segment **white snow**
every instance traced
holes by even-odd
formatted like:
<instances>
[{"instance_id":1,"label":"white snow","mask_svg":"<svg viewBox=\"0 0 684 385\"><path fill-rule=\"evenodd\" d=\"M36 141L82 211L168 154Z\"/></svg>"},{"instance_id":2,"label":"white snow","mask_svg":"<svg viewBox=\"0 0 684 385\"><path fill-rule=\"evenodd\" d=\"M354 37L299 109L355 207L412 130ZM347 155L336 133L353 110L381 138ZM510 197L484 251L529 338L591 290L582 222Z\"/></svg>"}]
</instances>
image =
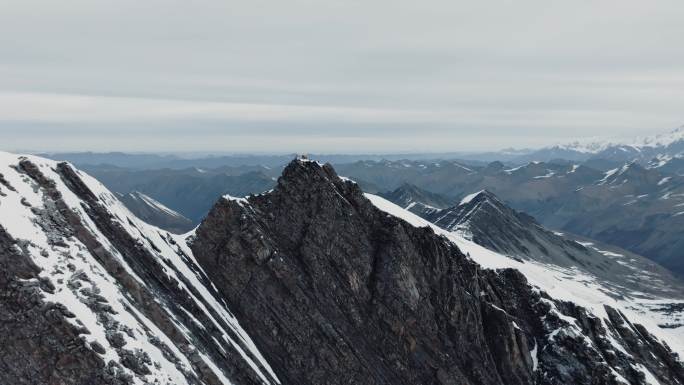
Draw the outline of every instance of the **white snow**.
<instances>
[{"instance_id":1,"label":"white snow","mask_svg":"<svg viewBox=\"0 0 684 385\"><path fill-rule=\"evenodd\" d=\"M536 372L538 368L538 345L536 341L535 342L534 347L530 352L533 362L533 372Z\"/></svg>"},{"instance_id":2,"label":"white snow","mask_svg":"<svg viewBox=\"0 0 684 385\"><path fill-rule=\"evenodd\" d=\"M630 150L638 152L642 152L645 147L666 147L678 142L684 140L684 125L664 134L633 138L590 138L570 143L558 144L551 148L555 148L589 154L595 154L613 147L624 152Z\"/></svg>"},{"instance_id":3,"label":"white snow","mask_svg":"<svg viewBox=\"0 0 684 385\"><path fill-rule=\"evenodd\" d=\"M480 190L480 191L470 194L464 197L461 201L459 205L464 205L469 203L476 197L480 194L484 192L484 190Z\"/></svg>"},{"instance_id":4,"label":"white snow","mask_svg":"<svg viewBox=\"0 0 684 385\"><path fill-rule=\"evenodd\" d=\"M229 201L233 201L244 207L245 206L249 204L247 199L244 197L235 197L228 194L224 195L223 194L223 198Z\"/></svg>"},{"instance_id":5,"label":"white snow","mask_svg":"<svg viewBox=\"0 0 684 385\"><path fill-rule=\"evenodd\" d=\"M543 179L553 177L555 174L556 173L552 170L546 170L547 172L547 174L533 177L533 179Z\"/></svg>"},{"instance_id":6,"label":"white snow","mask_svg":"<svg viewBox=\"0 0 684 385\"><path fill-rule=\"evenodd\" d=\"M637 137L632 143L633 146L638 147L651 147L668 146L677 142L684 140L684 126L682 126L664 134L659 134L651 136L641 137Z\"/></svg>"},{"instance_id":7,"label":"white snow","mask_svg":"<svg viewBox=\"0 0 684 385\"><path fill-rule=\"evenodd\" d=\"M510 169L504 170L505 173L510 175L511 174L527 166L528 165L523 165Z\"/></svg>"},{"instance_id":8,"label":"white snow","mask_svg":"<svg viewBox=\"0 0 684 385\"><path fill-rule=\"evenodd\" d=\"M636 364L637 369L642 372L645 376L645 378L646 384L651 385L660 385L660 383L652 373L645 367L641 364Z\"/></svg>"},{"instance_id":9,"label":"white snow","mask_svg":"<svg viewBox=\"0 0 684 385\"><path fill-rule=\"evenodd\" d=\"M612 169L604 173L604 178L598 181L597 184L601 185L606 183L608 179L620 171L619 167L614 169Z\"/></svg>"},{"instance_id":10,"label":"white snow","mask_svg":"<svg viewBox=\"0 0 684 385\"><path fill-rule=\"evenodd\" d=\"M182 215L175 211L171 209L154 199L145 194L138 192L134 196L140 197L144 202L150 206L168 214L175 217L182 217Z\"/></svg>"},{"instance_id":11,"label":"white snow","mask_svg":"<svg viewBox=\"0 0 684 385\"><path fill-rule=\"evenodd\" d=\"M661 179L657 184L659 186L660 186L667 183L668 182L673 178L671 177L665 177Z\"/></svg>"}]
</instances>

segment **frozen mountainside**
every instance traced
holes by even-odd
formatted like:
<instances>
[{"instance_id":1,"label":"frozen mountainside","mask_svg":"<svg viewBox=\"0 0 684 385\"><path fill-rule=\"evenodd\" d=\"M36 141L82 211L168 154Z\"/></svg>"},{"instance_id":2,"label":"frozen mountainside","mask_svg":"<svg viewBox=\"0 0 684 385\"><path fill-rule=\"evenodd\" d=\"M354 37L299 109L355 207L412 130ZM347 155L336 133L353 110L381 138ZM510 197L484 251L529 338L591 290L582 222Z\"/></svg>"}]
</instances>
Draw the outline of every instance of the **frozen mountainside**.
<instances>
[{"instance_id":1,"label":"frozen mountainside","mask_svg":"<svg viewBox=\"0 0 684 385\"><path fill-rule=\"evenodd\" d=\"M607 285L613 285L618 288L662 296L684 297L684 284L665 269L643 257L632 254L626 258L624 251L612 252L574 241L571 236L547 230L532 217L524 213L513 210L496 197L493 193L485 190L468 196L457 206L433 212L420 216L439 227L459 234L477 244L501 254L524 260L530 260L550 264L564 268L576 268L595 276Z\"/></svg>"},{"instance_id":2,"label":"frozen mountainside","mask_svg":"<svg viewBox=\"0 0 684 385\"><path fill-rule=\"evenodd\" d=\"M124 195L120 195L119 198L124 205L137 217L148 223L174 233L185 233L194 228L193 222L189 219L152 198L138 191L134 191Z\"/></svg>"},{"instance_id":3,"label":"frozen mountainside","mask_svg":"<svg viewBox=\"0 0 684 385\"><path fill-rule=\"evenodd\" d=\"M511 209L490 192L482 191L466 196L458 206L417 215L456 236L462 237L490 250L509 257L522 264L531 262L544 265L553 271L566 271L568 276L592 277L593 281L600 283L601 291L614 298L630 297L647 301L640 304L642 310L649 313L662 329L675 329L677 335L684 334L684 285L667 270L643 257L593 241L582 240L574 241L574 236L550 231L541 226L534 218Z\"/></svg>"},{"instance_id":4,"label":"frozen mountainside","mask_svg":"<svg viewBox=\"0 0 684 385\"><path fill-rule=\"evenodd\" d=\"M388 213L398 217L417 227L427 227L455 244L471 258L483 267L493 269L513 268L523 273L532 286L549 294L552 298L573 303L587 309L610 329L610 308L617 309L635 324L640 324L679 354L684 354L684 344L683 315L676 309L684 307L684 298L680 295L676 298L663 298L604 283L599 279L575 267L563 267L552 264L533 261L523 261L504 256L470 241L457 232L447 231L416 215L405 210L378 196L366 194L375 206ZM614 349L622 351L624 347L618 340L618 336L609 337ZM570 327L576 327L583 321L569 317ZM680 326L675 328L671 325Z\"/></svg>"},{"instance_id":5,"label":"frozen mountainside","mask_svg":"<svg viewBox=\"0 0 684 385\"><path fill-rule=\"evenodd\" d=\"M136 218L116 197L95 180L66 164L35 157L0 153L0 343L0 383L121 384L277 384L278 379L223 301L186 244L186 236L175 235L149 225Z\"/></svg>"}]
</instances>

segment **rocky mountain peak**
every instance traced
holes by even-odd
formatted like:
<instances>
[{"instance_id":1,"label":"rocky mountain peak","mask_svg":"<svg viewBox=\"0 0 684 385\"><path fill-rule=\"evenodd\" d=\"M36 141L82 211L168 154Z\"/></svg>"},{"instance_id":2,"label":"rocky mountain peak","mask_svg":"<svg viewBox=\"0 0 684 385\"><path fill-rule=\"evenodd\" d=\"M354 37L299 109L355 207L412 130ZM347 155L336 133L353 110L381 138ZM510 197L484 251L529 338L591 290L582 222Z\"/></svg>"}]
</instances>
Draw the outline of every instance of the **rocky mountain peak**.
<instances>
[{"instance_id":1,"label":"rocky mountain peak","mask_svg":"<svg viewBox=\"0 0 684 385\"><path fill-rule=\"evenodd\" d=\"M500 171L504 169L505 167L505 165L500 161L494 161L486 165L486 167L485 170L490 171Z\"/></svg>"},{"instance_id":2,"label":"rocky mountain peak","mask_svg":"<svg viewBox=\"0 0 684 385\"><path fill-rule=\"evenodd\" d=\"M479 205L486 202L498 207L505 205L500 200L495 194L488 190L484 189L463 198L459 206L465 205L470 206Z\"/></svg>"},{"instance_id":3,"label":"rocky mountain peak","mask_svg":"<svg viewBox=\"0 0 684 385\"><path fill-rule=\"evenodd\" d=\"M332 167L305 160L291 161L273 191L245 198L221 199L198 228L191 249L227 303L268 360L282 383L313 384L537 384L592 382L598 375L601 383L617 383L613 370L631 383L640 383L642 375L629 369L629 357L609 346L606 329L598 329L595 322L623 322L616 312L614 321L590 321L587 310L558 302L528 286L526 279L517 270L482 270L455 245L429 227L417 227L378 208L378 197L365 196L355 184L338 177ZM585 326L567 325L560 314L587 319ZM489 192L474 195L473 202L500 202ZM658 377L670 384L679 374L662 370ZM659 359L676 369L666 353L654 350ZM586 335L597 340L587 346ZM605 353L608 361L598 357Z\"/></svg>"},{"instance_id":4,"label":"rocky mountain peak","mask_svg":"<svg viewBox=\"0 0 684 385\"><path fill-rule=\"evenodd\" d=\"M422 189L412 184L404 183L400 187L390 192L384 193L380 195L406 209L412 212L419 214L425 212L431 212L453 205L449 199L440 195Z\"/></svg>"},{"instance_id":5,"label":"rocky mountain peak","mask_svg":"<svg viewBox=\"0 0 684 385\"><path fill-rule=\"evenodd\" d=\"M329 184L342 182L336 172L330 164L321 164L319 162L300 157L293 160L284 168L282 174L278 180L278 186L275 188L286 189L291 188L316 190Z\"/></svg>"}]
</instances>

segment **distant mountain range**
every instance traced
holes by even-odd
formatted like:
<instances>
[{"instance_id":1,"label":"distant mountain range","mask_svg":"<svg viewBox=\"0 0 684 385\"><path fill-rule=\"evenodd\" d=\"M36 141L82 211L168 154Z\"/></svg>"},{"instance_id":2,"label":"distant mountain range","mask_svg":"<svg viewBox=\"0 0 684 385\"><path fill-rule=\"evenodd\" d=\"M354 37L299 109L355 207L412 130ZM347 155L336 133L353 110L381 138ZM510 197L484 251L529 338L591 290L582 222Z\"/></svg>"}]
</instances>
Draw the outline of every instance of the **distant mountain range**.
<instances>
[{"instance_id":1,"label":"distant mountain range","mask_svg":"<svg viewBox=\"0 0 684 385\"><path fill-rule=\"evenodd\" d=\"M162 204L190 219L194 224L198 224L212 206L218 196L228 194L236 196L241 196L270 189L275 183L274 177L269 174L279 172L260 166L248 166L237 169L230 167L208 170L194 168L177 170L171 169L147 170L132 170L106 166L91 166L82 168L117 193L124 195L137 192L153 198ZM131 199L125 199L124 203L138 215L146 216L131 204Z\"/></svg>"},{"instance_id":2,"label":"distant mountain range","mask_svg":"<svg viewBox=\"0 0 684 385\"><path fill-rule=\"evenodd\" d=\"M491 191L512 208L530 215L550 229L567 232L626 249L652 259L680 274L684 274L684 171L684 129L680 128L667 134L631 140L566 144L535 150L506 150L499 153L500 159L490 162L481 161L497 157L494 153L470 155L478 160L455 160L447 157L467 154L449 154L415 155L413 159L402 159L402 155L382 156L344 155L329 156L339 173L354 179L366 192L389 193L406 184L418 187L424 195L415 201L412 210L427 211L454 206L465 196L481 190ZM294 156L229 156L189 159L167 156L112 154L61 154L100 180L112 190L124 195L138 191L190 219L196 226L212 206L217 196L226 194L237 196L260 193L272 188L286 163ZM130 210L141 216L146 215L125 198ZM388 197L406 207L410 204L399 197ZM163 222L155 222L161 227L168 226ZM178 228L165 227L175 232Z\"/></svg>"},{"instance_id":3,"label":"distant mountain range","mask_svg":"<svg viewBox=\"0 0 684 385\"><path fill-rule=\"evenodd\" d=\"M366 160L370 161L429 160L459 160L463 163L475 165L497 161L518 165L533 161L545 162L563 160L578 162L599 161L614 163L623 163L636 160L643 164L656 159L666 160L684 157L684 126L663 134L628 139L624 138L618 139L588 140L557 144L537 149L519 149L509 148L498 151L478 152L423 153L373 154L310 154L310 158L334 164L351 163ZM233 154L229 155L213 154L134 154L119 152L102 153L80 152L78 153L44 153L38 155L57 160L65 160L79 166L101 166L105 165L137 170L203 168L212 169L221 167L262 166L273 168L281 168L297 154Z\"/></svg>"},{"instance_id":4,"label":"distant mountain range","mask_svg":"<svg viewBox=\"0 0 684 385\"><path fill-rule=\"evenodd\" d=\"M631 139L574 142L547 147L524 154L513 160L518 162L533 161L549 161L557 159L564 159L574 161L603 160L622 163L636 160L641 163L649 162L654 159L665 159L680 158L684 156L684 125L667 133Z\"/></svg>"}]
</instances>

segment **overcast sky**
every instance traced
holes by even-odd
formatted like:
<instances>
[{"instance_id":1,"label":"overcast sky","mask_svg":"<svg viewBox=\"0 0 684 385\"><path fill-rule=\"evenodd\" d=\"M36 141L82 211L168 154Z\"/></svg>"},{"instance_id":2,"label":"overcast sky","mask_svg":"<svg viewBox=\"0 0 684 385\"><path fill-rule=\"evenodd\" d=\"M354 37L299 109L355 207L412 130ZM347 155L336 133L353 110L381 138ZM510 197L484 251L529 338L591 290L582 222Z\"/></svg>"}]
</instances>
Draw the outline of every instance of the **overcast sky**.
<instances>
[{"instance_id":1,"label":"overcast sky","mask_svg":"<svg viewBox=\"0 0 684 385\"><path fill-rule=\"evenodd\" d=\"M680 0L528 0L524 1L350 0L338 1L252 0L239 2L227 0L5 0L0 2L0 147L7 150L68 150L326 152L462 151L537 146L586 137L647 135L667 131L684 123L684 3Z\"/></svg>"}]
</instances>

